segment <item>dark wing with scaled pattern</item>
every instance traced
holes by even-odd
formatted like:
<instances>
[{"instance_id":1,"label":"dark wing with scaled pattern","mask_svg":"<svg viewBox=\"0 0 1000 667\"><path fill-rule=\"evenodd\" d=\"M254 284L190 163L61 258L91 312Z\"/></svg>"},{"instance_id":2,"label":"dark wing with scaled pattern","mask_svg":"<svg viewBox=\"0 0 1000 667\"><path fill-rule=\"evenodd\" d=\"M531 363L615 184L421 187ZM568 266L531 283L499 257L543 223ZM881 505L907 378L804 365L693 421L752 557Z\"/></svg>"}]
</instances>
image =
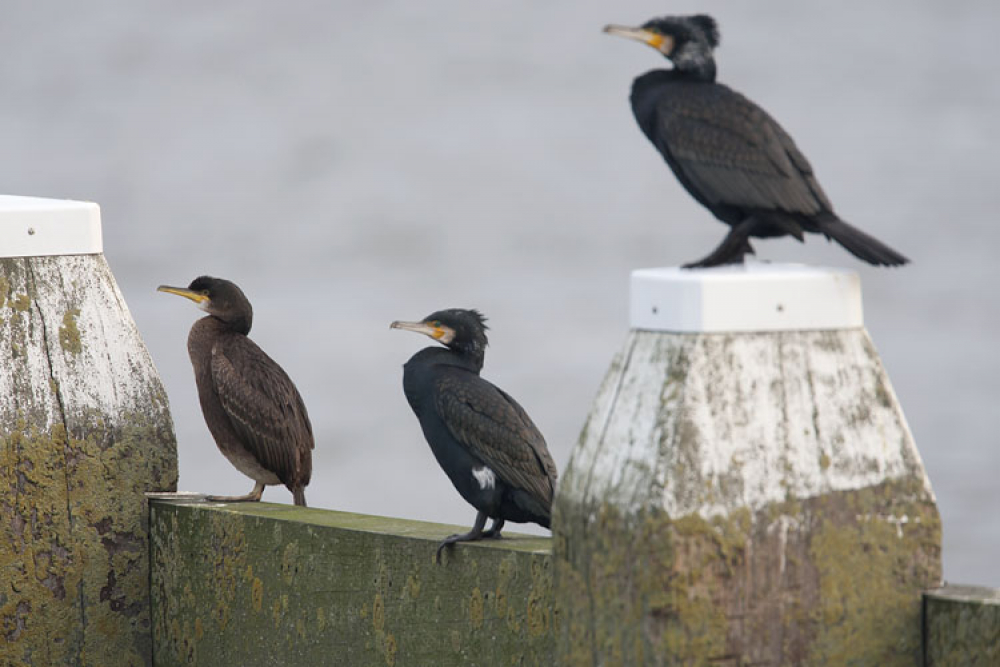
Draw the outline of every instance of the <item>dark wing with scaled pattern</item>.
<instances>
[{"instance_id":1,"label":"dark wing with scaled pattern","mask_svg":"<svg viewBox=\"0 0 1000 667\"><path fill-rule=\"evenodd\" d=\"M315 445L310 421L302 398L294 384L285 371L251 340L243 336L225 336L215 344L212 351L211 371L216 390L227 416L248 452L252 454L263 467L275 473L285 485L308 484L311 474L311 451Z\"/></svg>"},{"instance_id":2,"label":"dark wing with scaled pattern","mask_svg":"<svg viewBox=\"0 0 1000 667\"><path fill-rule=\"evenodd\" d=\"M689 86L680 94L663 94L656 104L656 119L650 139L678 172L679 177L698 199L711 208L720 205L749 209L777 210L809 216L832 211L832 206L815 177L810 164L791 138L772 117L749 99L721 84Z\"/></svg>"},{"instance_id":3,"label":"dark wing with scaled pattern","mask_svg":"<svg viewBox=\"0 0 1000 667\"><path fill-rule=\"evenodd\" d=\"M527 492L546 507L551 507L557 476L556 467L547 448L544 438L525 411L512 397L479 376L462 369L455 368L443 373L436 381L435 401L437 409L452 435L487 465L507 484Z\"/></svg>"}]
</instances>

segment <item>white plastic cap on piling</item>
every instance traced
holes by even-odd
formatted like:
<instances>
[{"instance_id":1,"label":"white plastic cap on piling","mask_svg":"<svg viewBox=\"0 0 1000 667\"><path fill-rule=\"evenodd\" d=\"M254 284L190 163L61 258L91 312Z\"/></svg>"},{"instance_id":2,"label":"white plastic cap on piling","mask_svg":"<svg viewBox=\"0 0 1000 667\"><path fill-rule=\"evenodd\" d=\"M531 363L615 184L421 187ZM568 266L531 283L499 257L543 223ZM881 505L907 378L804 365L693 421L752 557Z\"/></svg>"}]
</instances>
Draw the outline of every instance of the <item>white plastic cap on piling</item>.
<instances>
[{"instance_id":1,"label":"white plastic cap on piling","mask_svg":"<svg viewBox=\"0 0 1000 667\"><path fill-rule=\"evenodd\" d=\"M0 195L0 257L19 257L94 254L103 253L100 209L96 203L79 201L4 195Z\"/></svg>"},{"instance_id":2,"label":"white plastic cap on piling","mask_svg":"<svg viewBox=\"0 0 1000 667\"><path fill-rule=\"evenodd\" d=\"M863 327L863 317L860 280L856 273L844 269L813 267L794 264L754 263L692 270L673 267L634 270L631 275L630 325L633 329L687 333L707 333L850 329Z\"/></svg>"}]
</instances>

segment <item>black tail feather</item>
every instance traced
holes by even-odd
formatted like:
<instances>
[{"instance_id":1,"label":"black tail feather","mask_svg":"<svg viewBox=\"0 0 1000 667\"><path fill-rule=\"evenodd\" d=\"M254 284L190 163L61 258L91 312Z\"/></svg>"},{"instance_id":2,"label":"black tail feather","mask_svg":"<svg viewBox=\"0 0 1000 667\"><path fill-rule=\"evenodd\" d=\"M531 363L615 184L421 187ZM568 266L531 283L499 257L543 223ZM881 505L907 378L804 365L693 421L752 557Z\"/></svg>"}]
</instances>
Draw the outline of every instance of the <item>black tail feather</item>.
<instances>
[{"instance_id":1,"label":"black tail feather","mask_svg":"<svg viewBox=\"0 0 1000 667\"><path fill-rule=\"evenodd\" d=\"M873 265L880 266L897 266L909 263L907 258L866 233L839 219L823 220L818 226L818 231L831 240L835 241L856 257Z\"/></svg>"}]
</instances>

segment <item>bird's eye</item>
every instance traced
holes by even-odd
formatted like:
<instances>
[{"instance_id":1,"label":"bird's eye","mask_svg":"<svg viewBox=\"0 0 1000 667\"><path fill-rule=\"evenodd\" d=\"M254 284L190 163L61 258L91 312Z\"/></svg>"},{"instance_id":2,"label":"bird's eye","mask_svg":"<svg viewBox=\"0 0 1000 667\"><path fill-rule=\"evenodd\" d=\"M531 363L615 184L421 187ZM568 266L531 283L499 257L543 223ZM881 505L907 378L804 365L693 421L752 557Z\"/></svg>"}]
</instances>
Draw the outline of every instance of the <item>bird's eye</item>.
<instances>
[{"instance_id":1,"label":"bird's eye","mask_svg":"<svg viewBox=\"0 0 1000 667\"><path fill-rule=\"evenodd\" d=\"M439 320L436 320L431 323L433 327L435 327L436 328L441 326L441 324Z\"/></svg>"}]
</instances>

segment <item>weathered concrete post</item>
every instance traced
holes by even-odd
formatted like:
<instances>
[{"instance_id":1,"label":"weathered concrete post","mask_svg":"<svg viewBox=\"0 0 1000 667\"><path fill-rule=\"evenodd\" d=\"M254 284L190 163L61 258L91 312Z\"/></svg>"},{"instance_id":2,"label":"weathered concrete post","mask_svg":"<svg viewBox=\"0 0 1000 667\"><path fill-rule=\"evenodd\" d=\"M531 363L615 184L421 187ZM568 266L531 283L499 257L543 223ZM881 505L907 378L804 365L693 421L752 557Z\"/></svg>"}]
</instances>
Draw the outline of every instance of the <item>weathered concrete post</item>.
<instances>
[{"instance_id":1,"label":"weathered concrete post","mask_svg":"<svg viewBox=\"0 0 1000 667\"><path fill-rule=\"evenodd\" d=\"M177 474L175 440L165 392L103 256L99 209L92 203L0 196L0 593L0 665L142 665L151 663L147 536L143 491L175 489Z\"/></svg>"},{"instance_id":2,"label":"weathered concrete post","mask_svg":"<svg viewBox=\"0 0 1000 667\"><path fill-rule=\"evenodd\" d=\"M921 591L940 582L940 521L931 487L901 410L862 321L859 279L851 272L772 265L753 265L702 271L644 270L632 273L631 332L607 374L557 492L554 523L554 591L560 617L557 656L564 665L915 665L921 650Z\"/></svg>"}]
</instances>

